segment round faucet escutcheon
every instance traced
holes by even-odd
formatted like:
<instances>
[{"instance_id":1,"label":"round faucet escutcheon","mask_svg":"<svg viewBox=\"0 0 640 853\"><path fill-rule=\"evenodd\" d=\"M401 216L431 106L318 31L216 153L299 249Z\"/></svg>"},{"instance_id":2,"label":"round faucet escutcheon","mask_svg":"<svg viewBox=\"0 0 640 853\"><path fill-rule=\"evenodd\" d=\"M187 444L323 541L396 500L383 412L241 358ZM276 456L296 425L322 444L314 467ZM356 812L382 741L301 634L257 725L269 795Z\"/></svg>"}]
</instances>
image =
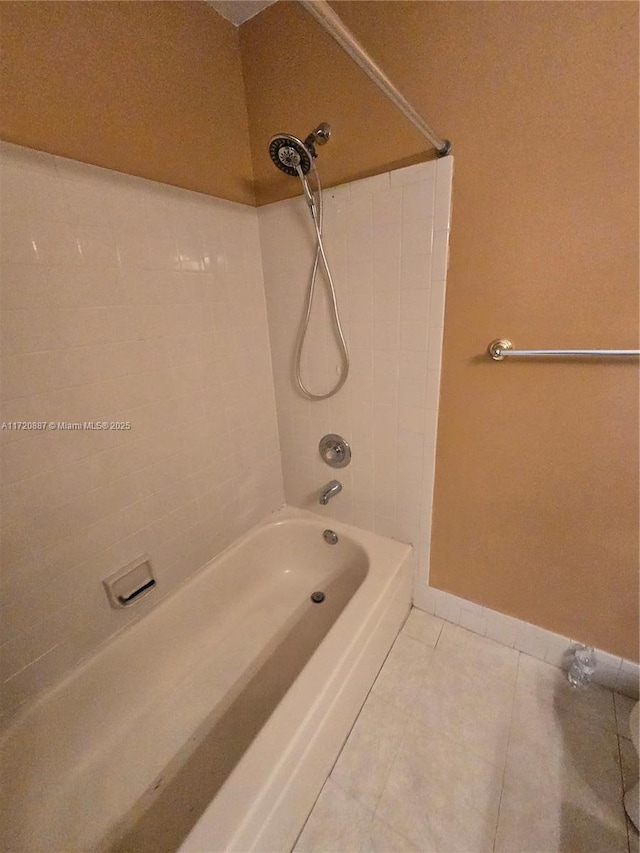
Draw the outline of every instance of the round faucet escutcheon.
<instances>
[{"instance_id":1,"label":"round faucet escutcheon","mask_svg":"<svg viewBox=\"0 0 640 853\"><path fill-rule=\"evenodd\" d=\"M319 451L320 455L326 464L335 468L343 468L350 464L351 458L351 450L347 441L338 434L327 434L319 441Z\"/></svg>"}]
</instances>

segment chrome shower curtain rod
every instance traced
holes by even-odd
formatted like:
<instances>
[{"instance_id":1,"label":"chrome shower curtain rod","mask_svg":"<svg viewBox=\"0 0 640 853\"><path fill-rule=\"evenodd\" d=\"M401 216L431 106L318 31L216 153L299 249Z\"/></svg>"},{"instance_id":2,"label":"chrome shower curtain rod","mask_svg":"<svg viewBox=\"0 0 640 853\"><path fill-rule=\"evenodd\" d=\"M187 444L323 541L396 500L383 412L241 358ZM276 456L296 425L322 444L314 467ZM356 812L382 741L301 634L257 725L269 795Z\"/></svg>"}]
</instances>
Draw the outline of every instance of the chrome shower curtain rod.
<instances>
[{"instance_id":1,"label":"chrome shower curtain rod","mask_svg":"<svg viewBox=\"0 0 640 853\"><path fill-rule=\"evenodd\" d=\"M398 90L384 72L373 60L330 6L327 0L298 0L301 4L320 24L326 31L351 58L432 144L440 157L446 156L451 150L450 140L440 138Z\"/></svg>"}]
</instances>

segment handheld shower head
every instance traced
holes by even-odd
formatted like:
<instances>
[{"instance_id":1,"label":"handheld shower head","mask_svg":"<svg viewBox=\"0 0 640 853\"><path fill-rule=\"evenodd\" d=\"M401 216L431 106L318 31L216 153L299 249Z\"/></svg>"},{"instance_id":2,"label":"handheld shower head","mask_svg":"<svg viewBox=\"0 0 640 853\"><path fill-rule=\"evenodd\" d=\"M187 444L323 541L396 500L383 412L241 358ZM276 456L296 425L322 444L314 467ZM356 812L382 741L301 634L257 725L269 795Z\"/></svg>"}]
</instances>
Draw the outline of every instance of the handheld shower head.
<instances>
[{"instance_id":1,"label":"handheld shower head","mask_svg":"<svg viewBox=\"0 0 640 853\"><path fill-rule=\"evenodd\" d=\"M304 141L290 134L278 134L272 137L269 144L269 154L274 164L286 174L293 176L300 175L300 169L303 175L307 175L312 166L312 160L317 157L315 145L324 145L329 139L331 132L330 125L323 122L309 134Z\"/></svg>"},{"instance_id":2,"label":"handheld shower head","mask_svg":"<svg viewBox=\"0 0 640 853\"><path fill-rule=\"evenodd\" d=\"M269 154L274 164L286 174L293 176L299 176L299 168L304 176L311 170L311 157L315 156L315 152L310 151L300 139L288 134L279 134L271 138L269 145Z\"/></svg>"}]
</instances>

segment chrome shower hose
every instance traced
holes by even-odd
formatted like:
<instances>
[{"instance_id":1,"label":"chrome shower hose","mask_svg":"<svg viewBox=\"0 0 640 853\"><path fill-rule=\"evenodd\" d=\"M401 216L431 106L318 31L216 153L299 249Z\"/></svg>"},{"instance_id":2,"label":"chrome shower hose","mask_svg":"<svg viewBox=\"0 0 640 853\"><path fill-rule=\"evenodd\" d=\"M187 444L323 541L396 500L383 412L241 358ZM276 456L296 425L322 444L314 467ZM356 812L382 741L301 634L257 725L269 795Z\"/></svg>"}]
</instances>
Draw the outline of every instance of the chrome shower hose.
<instances>
[{"instance_id":1,"label":"chrome shower hose","mask_svg":"<svg viewBox=\"0 0 640 853\"><path fill-rule=\"evenodd\" d=\"M346 342L340 320L335 287L324 247L322 236L323 214L322 187L315 165L311 160L316 181L318 194L318 205L316 206L313 195L306 178L300 167L296 169L302 183L304 192L314 225L317 244L315 258L308 289L305 314L297 341L295 363L295 376L298 387L306 399L318 401L332 397L342 388L348 376L350 364ZM333 324L340 350L341 364L341 372L337 383L327 394L313 394L305 386L301 377L301 359L310 321L317 274L321 260L326 274L331 305Z\"/></svg>"}]
</instances>

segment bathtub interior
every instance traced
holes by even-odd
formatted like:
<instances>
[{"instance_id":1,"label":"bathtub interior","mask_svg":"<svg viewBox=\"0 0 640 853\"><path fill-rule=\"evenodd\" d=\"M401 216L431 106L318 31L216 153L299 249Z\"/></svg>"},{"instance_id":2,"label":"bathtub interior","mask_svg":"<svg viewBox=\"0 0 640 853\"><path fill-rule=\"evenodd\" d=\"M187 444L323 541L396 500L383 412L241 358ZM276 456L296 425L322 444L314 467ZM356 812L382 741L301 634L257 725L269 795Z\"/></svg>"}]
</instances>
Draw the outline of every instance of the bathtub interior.
<instances>
[{"instance_id":1,"label":"bathtub interior","mask_svg":"<svg viewBox=\"0 0 640 853\"><path fill-rule=\"evenodd\" d=\"M11 818L3 839L6 850L32 848L154 851L175 850L231 771L367 575L370 561L364 549L345 536L333 547L321 540L322 526L297 519L268 524L253 533L112 642L19 718L4 737L2 813ZM318 588L327 593L321 605L311 603L309 594Z\"/></svg>"},{"instance_id":2,"label":"bathtub interior","mask_svg":"<svg viewBox=\"0 0 640 853\"><path fill-rule=\"evenodd\" d=\"M279 633L280 641L275 640L258 654L242 679L227 695L221 704L163 770L162 777L137 804L126 820L128 829L117 831L118 841L107 848L117 853L169 853L176 850L234 768L364 579L367 568L363 564L355 571L337 571L323 583L326 596L322 606L309 601L300 606Z\"/></svg>"}]
</instances>

